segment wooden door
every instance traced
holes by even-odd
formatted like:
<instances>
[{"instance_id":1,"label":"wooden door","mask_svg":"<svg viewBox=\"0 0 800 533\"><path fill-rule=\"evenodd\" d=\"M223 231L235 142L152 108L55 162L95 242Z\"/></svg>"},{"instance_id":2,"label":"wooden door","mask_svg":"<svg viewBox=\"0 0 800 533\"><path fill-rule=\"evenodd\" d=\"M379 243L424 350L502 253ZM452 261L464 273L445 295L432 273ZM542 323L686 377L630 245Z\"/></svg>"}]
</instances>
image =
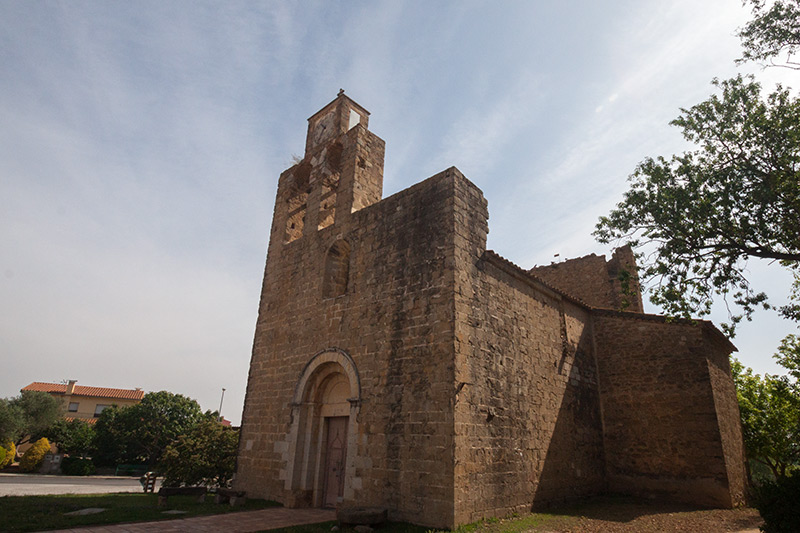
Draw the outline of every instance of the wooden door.
<instances>
[{"instance_id":1,"label":"wooden door","mask_svg":"<svg viewBox=\"0 0 800 533\"><path fill-rule=\"evenodd\" d=\"M347 437L348 417L326 417L325 422L327 431L323 493L323 507L335 507L343 494L345 474L345 462L347 447Z\"/></svg>"}]
</instances>

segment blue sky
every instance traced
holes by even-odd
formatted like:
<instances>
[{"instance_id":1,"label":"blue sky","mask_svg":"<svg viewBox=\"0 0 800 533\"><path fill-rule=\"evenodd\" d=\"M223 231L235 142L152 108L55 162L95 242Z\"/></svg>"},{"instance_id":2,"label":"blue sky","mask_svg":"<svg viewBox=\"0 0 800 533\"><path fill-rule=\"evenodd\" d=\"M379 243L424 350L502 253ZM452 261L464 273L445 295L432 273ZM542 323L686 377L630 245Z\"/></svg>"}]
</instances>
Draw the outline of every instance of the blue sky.
<instances>
[{"instance_id":1,"label":"blue sky","mask_svg":"<svg viewBox=\"0 0 800 533\"><path fill-rule=\"evenodd\" d=\"M0 0L0 347L3 363L0 397L14 396L29 382L77 379L79 384L170 391L196 398L204 409L217 409L222 387L226 388L223 415L237 423L240 419L277 177L303 149L307 118L335 97L340 88L371 112L370 129L386 141L384 197L454 164L485 192L490 210L489 247L523 267L610 250L591 237L595 222L620 200L629 174L645 156L667 155L689 148L669 121L713 92L710 79L754 71L769 89L778 81L798 87L798 72L733 64L741 52L735 32L750 16L738 0L515 2L179 2L35 2ZM759 372L778 372L770 356L791 325L763 312L736 336L740 359ZM749 266L758 286L781 302L791 280L774 265L754 262Z\"/></svg>"}]
</instances>

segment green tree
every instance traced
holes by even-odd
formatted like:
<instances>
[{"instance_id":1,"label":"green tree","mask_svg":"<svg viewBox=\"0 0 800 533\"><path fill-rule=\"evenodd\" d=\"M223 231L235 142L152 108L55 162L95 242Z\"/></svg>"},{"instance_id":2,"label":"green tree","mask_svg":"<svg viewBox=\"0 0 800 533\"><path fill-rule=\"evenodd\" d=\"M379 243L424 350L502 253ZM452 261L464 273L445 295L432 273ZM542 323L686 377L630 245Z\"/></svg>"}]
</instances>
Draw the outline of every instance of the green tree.
<instances>
[{"instance_id":1,"label":"green tree","mask_svg":"<svg viewBox=\"0 0 800 533\"><path fill-rule=\"evenodd\" d=\"M47 393L35 391L23 391L19 396L9 399L0 399L0 440L12 440L18 445L31 440L35 440L60 417L60 406L57 400Z\"/></svg>"},{"instance_id":2,"label":"green tree","mask_svg":"<svg viewBox=\"0 0 800 533\"><path fill-rule=\"evenodd\" d=\"M780 86L765 99L761 98L761 86L752 79L739 77L714 83L723 93L683 111L672 123L682 128L684 137L699 146L697 150L666 158L646 158L629 178L630 188L617 208L598 222L595 235L601 242L628 240L634 248L649 251L642 265L642 281L651 284L651 300L671 315L688 317L694 314L709 314L714 296L721 296L727 304L736 304L748 319L757 307L769 307L766 294L753 290L745 274L746 260L753 258L778 260L797 277L800 258L800 101ZM732 313L729 305L729 315L733 326L743 317ZM782 312L788 317L791 311L788 306Z\"/></svg>"},{"instance_id":3,"label":"green tree","mask_svg":"<svg viewBox=\"0 0 800 533\"><path fill-rule=\"evenodd\" d=\"M747 458L767 466L776 479L784 478L793 467L800 463L800 398L797 381L793 382L786 376L772 376L766 373L763 378L733 358L732 371L736 386ZM781 360L780 355L776 355L776 359Z\"/></svg>"},{"instance_id":4,"label":"green tree","mask_svg":"<svg viewBox=\"0 0 800 533\"><path fill-rule=\"evenodd\" d=\"M180 437L166 448L158 468L164 473L164 485L169 486L192 485L204 485L226 487L234 474L239 435L238 430L220 425L215 416L207 416L187 434Z\"/></svg>"},{"instance_id":5,"label":"green tree","mask_svg":"<svg viewBox=\"0 0 800 533\"><path fill-rule=\"evenodd\" d=\"M46 437L57 446L60 452L75 457L84 457L91 455L95 433L93 426L85 421L78 419L68 420L60 419L44 432Z\"/></svg>"},{"instance_id":6,"label":"green tree","mask_svg":"<svg viewBox=\"0 0 800 533\"><path fill-rule=\"evenodd\" d=\"M99 465L110 466L120 463L131 463L137 461L136 453L127 451L131 440L127 434L128 425L120 414L121 409L114 404L102 411L95 425L93 447L95 451L93 457L94 462Z\"/></svg>"},{"instance_id":7,"label":"green tree","mask_svg":"<svg viewBox=\"0 0 800 533\"><path fill-rule=\"evenodd\" d=\"M800 337L794 334L790 334L782 340L775 358L781 366L788 370L788 374L794 379L792 386L800 396L800 366Z\"/></svg>"},{"instance_id":8,"label":"green tree","mask_svg":"<svg viewBox=\"0 0 800 533\"><path fill-rule=\"evenodd\" d=\"M790 304L780 309L783 316L800 322L800 103L780 86L764 100L758 82L740 77L714 83L723 93L682 112L672 124L683 128L684 137L697 145L697 149L671 158L644 159L630 178L632 188L610 216L601 218L595 233L599 241L628 240L638 249L644 281L651 284L651 301L662 306L669 315L685 316L708 314L714 296L721 296L728 308L731 325L722 325L732 335L737 322L744 316L750 319L756 307L769 307L766 294L754 290L745 275L746 260L753 258L777 260L795 276ZM800 46L800 0L743 0L752 7L753 19L739 31L744 54L740 62L773 60L785 56L783 67L800 68L791 58ZM740 310L732 313L730 303Z\"/></svg>"},{"instance_id":9,"label":"green tree","mask_svg":"<svg viewBox=\"0 0 800 533\"><path fill-rule=\"evenodd\" d=\"M198 402L181 395L162 391L154 393L147 393L139 404L120 408L112 407L105 410L101 414L95 427L95 442L98 464L139 463L154 465L158 462L167 446L180 436L185 434L199 422L203 415Z\"/></svg>"},{"instance_id":10,"label":"green tree","mask_svg":"<svg viewBox=\"0 0 800 533\"><path fill-rule=\"evenodd\" d=\"M22 413L16 405L15 406L10 399L0 399L0 442L12 441L16 441L23 432L24 421Z\"/></svg>"},{"instance_id":11,"label":"green tree","mask_svg":"<svg viewBox=\"0 0 800 533\"><path fill-rule=\"evenodd\" d=\"M61 407L58 401L48 393L36 391L22 391L19 397L12 400L19 408L23 412L24 430L28 439L33 440L39 437L61 417Z\"/></svg>"},{"instance_id":12,"label":"green tree","mask_svg":"<svg viewBox=\"0 0 800 533\"><path fill-rule=\"evenodd\" d=\"M778 66L796 69L800 69L800 62L793 60L793 56L800 48L800 0L777 0L773 2L767 2L763 0L748 0L752 7L753 19L741 29L739 33L744 51L740 62L749 61L763 62L768 60L770 66Z\"/></svg>"}]
</instances>

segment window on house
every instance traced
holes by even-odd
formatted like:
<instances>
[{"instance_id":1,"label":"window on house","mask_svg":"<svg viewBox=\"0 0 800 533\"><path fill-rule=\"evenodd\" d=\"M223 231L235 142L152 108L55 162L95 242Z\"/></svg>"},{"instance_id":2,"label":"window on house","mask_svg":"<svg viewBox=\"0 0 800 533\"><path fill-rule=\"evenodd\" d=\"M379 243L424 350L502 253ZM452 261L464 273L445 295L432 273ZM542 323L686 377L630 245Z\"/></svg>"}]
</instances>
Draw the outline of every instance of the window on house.
<instances>
[{"instance_id":1,"label":"window on house","mask_svg":"<svg viewBox=\"0 0 800 533\"><path fill-rule=\"evenodd\" d=\"M107 405L104 405L98 404L95 408L94 416L97 417L107 408L111 406Z\"/></svg>"},{"instance_id":2,"label":"window on house","mask_svg":"<svg viewBox=\"0 0 800 533\"><path fill-rule=\"evenodd\" d=\"M77 402L70 402L68 406L68 412L76 412L78 411L79 403Z\"/></svg>"}]
</instances>

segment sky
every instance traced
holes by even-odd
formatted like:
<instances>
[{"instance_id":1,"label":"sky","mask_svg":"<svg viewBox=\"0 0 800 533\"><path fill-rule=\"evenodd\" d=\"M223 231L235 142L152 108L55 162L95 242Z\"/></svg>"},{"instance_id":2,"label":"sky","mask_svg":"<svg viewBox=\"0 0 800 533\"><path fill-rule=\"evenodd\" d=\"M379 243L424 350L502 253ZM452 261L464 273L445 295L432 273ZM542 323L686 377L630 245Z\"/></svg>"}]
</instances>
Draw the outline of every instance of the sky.
<instances>
[{"instance_id":1,"label":"sky","mask_svg":"<svg viewBox=\"0 0 800 533\"><path fill-rule=\"evenodd\" d=\"M333 99L340 88L371 112L369 129L385 140L384 198L454 165L481 189L489 202L489 248L525 268L592 253L610 255L611 247L597 243L591 234L598 219L619 203L635 166L647 156L669 155L692 148L669 121L715 92L710 80L753 72L769 91L778 82L800 88L799 72L733 63L742 53L735 32L750 16L739 0L506 1L456 1L153 2L0 1L0 397L13 397L29 382L77 380L79 385L166 390L196 399L203 409L217 410L225 388L222 414L237 425L240 421L278 175L304 150L306 119ZM738 358L757 372L781 373L771 356L792 325L764 311L738 329ZM786 299L791 279L777 265L754 261L747 265L755 285L780 303ZM712 318L718 324L727 318L719 305Z\"/></svg>"}]
</instances>

